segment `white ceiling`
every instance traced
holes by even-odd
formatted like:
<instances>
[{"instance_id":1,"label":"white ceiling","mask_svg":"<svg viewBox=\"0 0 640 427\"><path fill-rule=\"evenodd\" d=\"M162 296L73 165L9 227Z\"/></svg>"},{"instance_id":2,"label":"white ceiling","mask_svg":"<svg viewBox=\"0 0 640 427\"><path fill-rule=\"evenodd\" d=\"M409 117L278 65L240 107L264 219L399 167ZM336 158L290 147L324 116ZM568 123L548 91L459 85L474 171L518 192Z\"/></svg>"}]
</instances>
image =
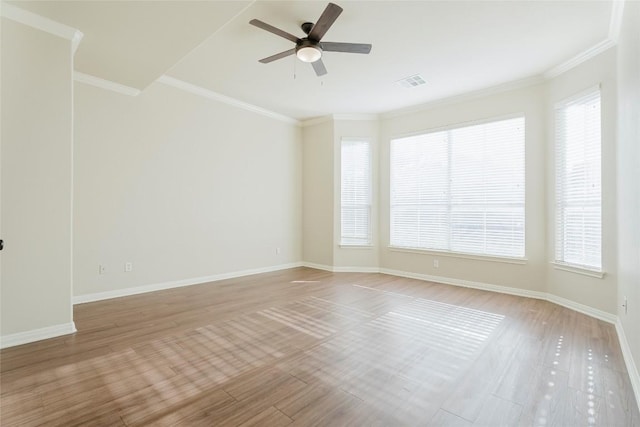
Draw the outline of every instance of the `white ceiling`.
<instances>
[{"instance_id":1,"label":"white ceiling","mask_svg":"<svg viewBox=\"0 0 640 427\"><path fill-rule=\"evenodd\" d=\"M163 74L272 111L298 119L334 114L375 114L403 108L542 74L608 38L613 1L356 1L334 0L345 10L324 37L324 41L372 43L373 47L370 55L327 52L322 56L329 73L321 78L316 77L310 65L299 62L293 56L268 64L260 64L257 60L293 47L293 43L248 24L254 17L300 37L304 35L298 26L303 22L316 20L325 8L327 1L228 1L62 2L54 1L12 3L80 30L85 36L76 55L76 70L141 89ZM419 73L429 84L410 89L395 85L395 80Z\"/></svg>"},{"instance_id":2,"label":"white ceiling","mask_svg":"<svg viewBox=\"0 0 640 427\"><path fill-rule=\"evenodd\" d=\"M6 2L82 31L84 35L74 58L75 70L138 89L144 89L212 34L228 22L251 2L246 1L48 1L7 1Z\"/></svg>"}]
</instances>

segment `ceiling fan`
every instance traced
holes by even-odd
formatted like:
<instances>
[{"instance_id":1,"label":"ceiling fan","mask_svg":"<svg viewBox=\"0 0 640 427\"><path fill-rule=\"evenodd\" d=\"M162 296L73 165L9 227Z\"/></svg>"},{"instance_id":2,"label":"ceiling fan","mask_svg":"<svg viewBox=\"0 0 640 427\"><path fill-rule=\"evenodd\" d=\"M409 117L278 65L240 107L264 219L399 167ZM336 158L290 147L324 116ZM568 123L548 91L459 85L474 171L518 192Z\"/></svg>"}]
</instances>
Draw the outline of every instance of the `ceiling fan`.
<instances>
[{"instance_id":1,"label":"ceiling fan","mask_svg":"<svg viewBox=\"0 0 640 427\"><path fill-rule=\"evenodd\" d=\"M295 43L297 45L293 48L259 60L262 63L269 63L282 58L295 54L297 58L304 62L310 63L318 77L327 74L327 70L321 59L323 52L339 52L368 54L371 49L371 44L332 42L323 42L321 39L333 24L343 10L339 5L329 3L316 23L306 22L301 25L301 29L308 36L299 38L289 33L257 19L250 20L250 24L282 37Z\"/></svg>"}]
</instances>

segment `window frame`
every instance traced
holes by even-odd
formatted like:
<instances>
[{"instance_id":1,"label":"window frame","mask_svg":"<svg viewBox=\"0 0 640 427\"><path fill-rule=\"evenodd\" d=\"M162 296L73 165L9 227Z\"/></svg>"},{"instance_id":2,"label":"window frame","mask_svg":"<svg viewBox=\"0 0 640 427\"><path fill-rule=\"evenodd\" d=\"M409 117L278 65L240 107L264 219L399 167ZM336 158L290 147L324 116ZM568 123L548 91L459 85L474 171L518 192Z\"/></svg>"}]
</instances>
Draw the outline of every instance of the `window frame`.
<instances>
[{"instance_id":1,"label":"window frame","mask_svg":"<svg viewBox=\"0 0 640 427\"><path fill-rule=\"evenodd\" d=\"M560 100L554 104L553 113L553 130L554 188L553 243L553 259L551 263L556 269L584 275L599 278L603 278L605 274L603 263L603 238L602 234L603 222L602 210L603 206L602 193L602 160L603 136L602 131L603 127L602 116L602 94L601 85L597 84ZM598 267L590 265L565 261L565 256L566 247L563 246L565 239L561 238L560 233L564 234L560 218L563 212L562 205L567 203L562 201L559 193L560 181L565 179L559 176L561 165L565 160L565 150L560 151L561 138L558 120L559 111L576 102L594 95L595 92L598 96L599 108L599 158L600 190L599 199L600 227L599 246L600 258Z\"/></svg>"},{"instance_id":2,"label":"window frame","mask_svg":"<svg viewBox=\"0 0 640 427\"><path fill-rule=\"evenodd\" d=\"M389 240L388 247L391 251L398 252L426 254L476 260L499 262L513 264L526 264L528 260L527 256L526 209L527 205L526 188L527 175L526 170L526 114L522 111L508 114L452 124L413 132L393 135L389 142ZM522 179L523 189L523 199L522 203L523 215L523 256L489 254L457 251L449 249L414 247L401 246L392 244L392 230L393 186L392 145L394 140L465 128L467 127L509 120L521 117L524 126L522 144L523 163L522 167L523 175ZM447 149L450 157L451 144L449 141ZM451 210L450 204L447 209ZM449 178L451 173L449 170Z\"/></svg>"},{"instance_id":3,"label":"window frame","mask_svg":"<svg viewBox=\"0 0 640 427\"><path fill-rule=\"evenodd\" d=\"M373 181L373 147L371 138L361 137L342 137L340 141L340 218L339 222L340 226L340 238L338 246L341 248L371 248L373 245L373 223L372 219ZM364 204L353 204L352 208L362 207L366 208L368 220L366 241L358 243L345 241L345 235L343 227L343 208L345 207L343 199L343 179L344 175L343 168L343 150L345 145L350 143L361 143L366 144L368 151L368 164L367 179L368 203ZM358 237L352 237L354 240Z\"/></svg>"}]
</instances>

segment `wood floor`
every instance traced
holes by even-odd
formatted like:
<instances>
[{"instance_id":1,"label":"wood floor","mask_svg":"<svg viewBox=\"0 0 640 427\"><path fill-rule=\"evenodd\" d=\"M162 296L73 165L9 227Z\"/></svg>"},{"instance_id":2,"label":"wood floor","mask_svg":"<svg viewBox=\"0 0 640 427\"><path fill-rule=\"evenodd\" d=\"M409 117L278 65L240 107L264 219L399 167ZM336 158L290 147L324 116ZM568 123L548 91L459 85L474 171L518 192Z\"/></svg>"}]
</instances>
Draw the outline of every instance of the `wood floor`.
<instances>
[{"instance_id":1,"label":"wood floor","mask_svg":"<svg viewBox=\"0 0 640 427\"><path fill-rule=\"evenodd\" d=\"M79 333L1 351L1 426L103 426L178 425L199 426L316 426L404 426L640 426L640 417L613 326L548 302L377 274L336 274L302 268L75 306L75 320Z\"/></svg>"}]
</instances>

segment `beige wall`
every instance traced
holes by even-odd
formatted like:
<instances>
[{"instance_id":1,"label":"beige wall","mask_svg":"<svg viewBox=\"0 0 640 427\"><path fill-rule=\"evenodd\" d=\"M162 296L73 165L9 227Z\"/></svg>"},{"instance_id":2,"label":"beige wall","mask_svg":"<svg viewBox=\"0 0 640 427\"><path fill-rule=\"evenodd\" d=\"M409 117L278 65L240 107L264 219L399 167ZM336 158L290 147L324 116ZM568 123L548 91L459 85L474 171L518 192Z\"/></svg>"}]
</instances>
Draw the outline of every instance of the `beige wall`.
<instances>
[{"instance_id":1,"label":"beige wall","mask_svg":"<svg viewBox=\"0 0 640 427\"><path fill-rule=\"evenodd\" d=\"M313 125L305 126L303 130L303 240L303 260L309 263L325 266L331 266L333 262L334 186L333 182L334 176L334 133L332 121L328 120Z\"/></svg>"},{"instance_id":2,"label":"beige wall","mask_svg":"<svg viewBox=\"0 0 640 427\"><path fill-rule=\"evenodd\" d=\"M72 62L70 41L2 18L1 75L2 94L1 117L1 226L5 249L0 253L1 267L1 325L0 332L3 337L24 332L67 325L67 332L72 326L71 290L72 286L71 231L72 174Z\"/></svg>"},{"instance_id":3,"label":"beige wall","mask_svg":"<svg viewBox=\"0 0 640 427\"><path fill-rule=\"evenodd\" d=\"M617 311L634 358L636 367L640 368L640 2L626 2L620 42L618 48L618 98L617 195L618 301ZM626 296L628 300L628 313L622 307L622 299ZM640 390L636 389L636 396L640 396Z\"/></svg>"},{"instance_id":4,"label":"beige wall","mask_svg":"<svg viewBox=\"0 0 640 427\"><path fill-rule=\"evenodd\" d=\"M78 296L289 264L301 261L301 161L300 130L297 126L187 93L156 82L135 98L76 83L75 150L75 206L74 295ZM133 262L133 272L124 272L125 262ZM99 265L107 266L104 274L99 274Z\"/></svg>"},{"instance_id":5,"label":"beige wall","mask_svg":"<svg viewBox=\"0 0 640 427\"><path fill-rule=\"evenodd\" d=\"M547 236L549 260L553 261L554 251L554 202L555 192L554 169L554 145L553 112L554 104L566 98L598 84L601 84L602 136L602 252L605 277L601 279L556 269L553 265L548 264L548 291L555 295L611 313L616 313L617 248L616 243L616 105L616 49L611 49L569 71L551 80L548 86L548 102L546 109L548 117L547 172L548 181L547 190Z\"/></svg>"},{"instance_id":6,"label":"beige wall","mask_svg":"<svg viewBox=\"0 0 640 427\"><path fill-rule=\"evenodd\" d=\"M303 257L305 262L318 267L336 270L377 270L378 266L377 186L378 178L378 120L327 117L317 122L303 126L303 145L304 149L303 162L303 210L304 214ZM341 175L341 142L343 138L363 138L371 141L372 153L372 234L373 243L371 247L340 247L341 225L340 207L341 199L340 189Z\"/></svg>"},{"instance_id":7,"label":"beige wall","mask_svg":"<svg viewBox=\"0 0 640 427\"><path fill-rule=\"evenodd\" d=\"M381 121L380 139L381 143L380 154L380 264L382 268L406 272L509 287L532 291L545 291L545 275L546 255L544 243L545 227L545 160L544 156L545 138L545 128L544 91L542 86L536 86L435 107L410 114L386 118ZM433 252L408 253L389 249L389 172L390 140L395 137L451 125L506 115L524 112L526 124L525 146L526 188L526 264L515 264L486 259L469 259L458 256L445 256L441 253ZM433 259L439 260L439 268L434 267Z\"/></svg>"}]
</instances>

